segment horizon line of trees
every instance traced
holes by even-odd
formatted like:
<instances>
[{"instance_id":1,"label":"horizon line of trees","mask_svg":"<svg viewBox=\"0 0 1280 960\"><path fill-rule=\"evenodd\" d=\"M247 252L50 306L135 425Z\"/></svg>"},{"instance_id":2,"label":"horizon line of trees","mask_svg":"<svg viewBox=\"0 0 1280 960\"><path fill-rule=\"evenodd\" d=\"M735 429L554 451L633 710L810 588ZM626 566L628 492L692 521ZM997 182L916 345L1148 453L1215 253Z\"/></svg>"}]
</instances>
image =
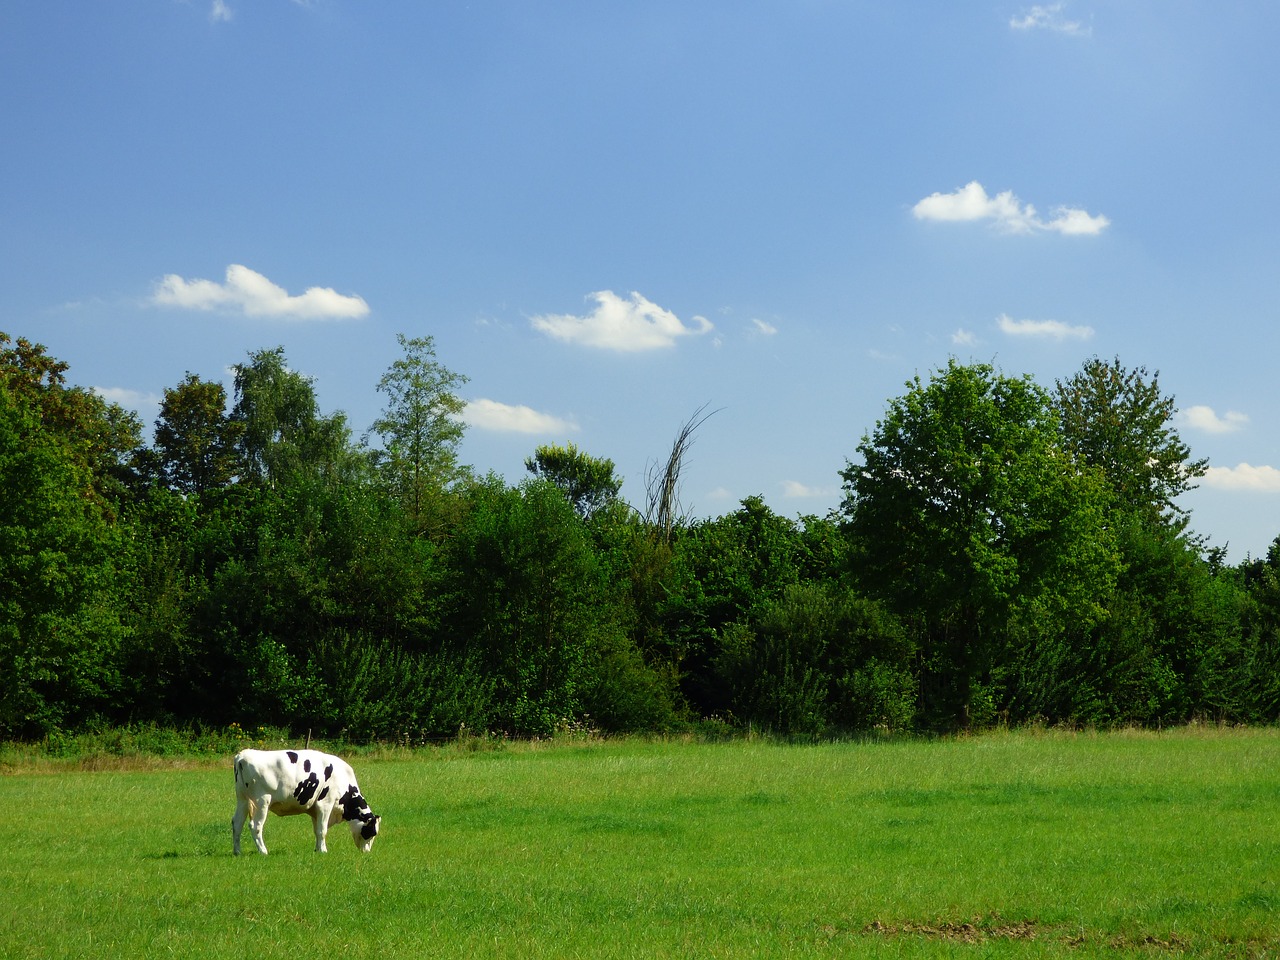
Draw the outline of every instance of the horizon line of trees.
<instances>
[{"instance_id":1,"label":"horizon line of trees","mask_svg":"<svg viewBox=\"0 0 1280 960\"><path fill-rule=\"evenodd\" d=\"M893 399L842 470L845 500L831 515L786 519L753 495L724 517L690 520L679 507L679 468L705 413L697 410L649 475L642 507L626 503L612 462L567 445L539 445L518 485L459 463L461 376L437 361L431 337L398 338L403 354L376 385L386 406L365 437L355 440L343 414L320 412L312 381L288 368L282 347L254 351L234 369L233 390L191 374L165 392L149 446L138 416L67 380L68 366L29 340L0 334L0 737L29 740L101 724L276 725L326 736L423 742L466 729L539 736L568 721L612 731L665 731L710 718L799 737L869 729L950 730L1006 723L1169 725L1197 718L1267 724L1280 719L1280 536L1265 556L1233 566L1191 532L1178 498L1206 471L1173 428L1175 406L1152 372L1095 357L1051 389L982 364L950 362Z\"/></svg>"}]
</instances>

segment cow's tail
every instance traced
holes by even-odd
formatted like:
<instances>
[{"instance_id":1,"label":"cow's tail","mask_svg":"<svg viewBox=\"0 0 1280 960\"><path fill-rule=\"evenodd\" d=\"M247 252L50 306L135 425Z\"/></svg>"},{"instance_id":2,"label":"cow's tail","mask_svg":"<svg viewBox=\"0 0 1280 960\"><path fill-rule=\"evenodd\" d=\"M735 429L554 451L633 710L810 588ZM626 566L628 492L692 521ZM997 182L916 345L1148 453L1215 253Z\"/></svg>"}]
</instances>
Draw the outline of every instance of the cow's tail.
<instances>
[{"instance_id":1,"label":"cow's tail","mask_svg":"<svg viewBox=\"0 0 1280 960\"><path fill-rule=\"evenodd\" d=\"M237 754L233 760L234 777L237 796L246 799L248 808L247 813L249 820L256 819L258 805L246 789L241 789L247 786L244 776L244 760L241 754Z\"/></svg>"}]
</instances>

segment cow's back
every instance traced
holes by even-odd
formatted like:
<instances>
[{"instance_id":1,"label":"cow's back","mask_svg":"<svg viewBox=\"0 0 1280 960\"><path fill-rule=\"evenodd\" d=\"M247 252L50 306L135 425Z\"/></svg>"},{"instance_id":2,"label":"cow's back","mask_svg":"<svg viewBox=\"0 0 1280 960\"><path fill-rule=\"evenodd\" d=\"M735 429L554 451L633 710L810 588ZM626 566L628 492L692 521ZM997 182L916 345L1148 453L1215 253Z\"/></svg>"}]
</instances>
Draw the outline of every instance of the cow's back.
<instances>
[{"instance_id":1,"label":"cow's back","mask_svg":"<svg viewBox=\"0 0 1280 960\"><path fill-rule=\"evenodd\" d=\"M274 794L287 784L288 774L286 763L286 755L284 751L268 751L253 749L245 749L235 755L234 760L235 780L237 792L257 796L265 794Z\"/></svg>"}]
</instances>

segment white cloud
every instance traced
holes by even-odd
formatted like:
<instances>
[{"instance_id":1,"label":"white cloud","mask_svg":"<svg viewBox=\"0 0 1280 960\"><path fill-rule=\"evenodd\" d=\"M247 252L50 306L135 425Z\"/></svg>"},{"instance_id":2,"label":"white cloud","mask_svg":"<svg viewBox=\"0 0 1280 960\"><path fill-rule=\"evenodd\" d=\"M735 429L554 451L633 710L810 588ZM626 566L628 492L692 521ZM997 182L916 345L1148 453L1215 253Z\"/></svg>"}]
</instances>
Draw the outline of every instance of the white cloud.
<instances>
[{"instance_id":1,"label":"white cloud","mask_svg":"<svg viewBox=\"0 0 1280 960\"><path fill-rule=\"evenodd\" d=\"M228 22L233 18L234 13L224 0L213 0L209 16L210 22Z\"/></svg>"},{"instance_id":2,"label":"white cloud","mask_svg":"<svg viewBox=\"0 0 1280 960\"><path fill-rule=\"evenodd\" d=\"M969 346L976 343L977 338L974 332L960 328L951 335L951 341L954 345L961 346Z\"/></svg>"},{"instance_id":3,"label":"white cloud","mask_svg":"<svg viewBox=\"0 0 1280 960\"><path fill-rule=\"evenodd\" d=\"M692 317L692 326L687 326L677 317L634 291L627 301L608 290L589 294L588 299L596 301L596 309L586 316L560 315L542 315L531 318L532 326L556 339L587 346L624 352L635 352L672 347L679 337L706 333L713 329L712 323L702 316Z\"/></svg>"},{"instance_id":4,"label":"white cloud","mask_svg":"<svg viewBox=\"0 0 1280 960\"><path fill-rule=\"evenodd\" d=\"M783 496L787 498L807 498L828 497L833 495L837 492L836 488L811 487L795 480L786 480L782 482Z\"/></svg>"},{"instance_id":5,"label":"white cloud","mask_svg":"<svg viewBox=\"0 0 1280 960\"><path fill-rule=\"evenodd\" d=\"M1016 320L1003 313L997 319L998 327L1009 336L1053 339L1059 341L1070 339L1086 340L1092 337L1096 331L1089 325L1072 325L1056 320Z\"/></svg>"},{"instance_id":6,"label":"white cloud","mask_svg":"<svg viewBox=\"0 0 1280 960\"><path fill-rule=\"evenodd\" d=\"M1212 408L1204 405L1197 405L1182 411L1179 416L1181 423L1186 427L1208 433L1220 434L1240 431L1249 421L1249 417L1237 411L1227 411L1221 419Z\"/></svg>"},{"instance_id":7,"label":"white cloud","mask_svg":"<svg viewBox=\"0 0 1280 960\"><path fill-rule=\"evenodd\" d=\"M321 319L346 319L362 317L369 313L369 307L362 297L342 295L331 288L311 287L301 294L292 296L262 275L242 265L234 264L227 267L225 284L203 279L188 280L171 273L157 282L150 302L156 305L208 311L221 309L242 313L247 316L304 320Z\"/></svg>"},{"instance_id":8,"label":"white cloud","mask_svg":"<svg viewBox=\"0 0 1280 960\"><path fill-rule=\"evenodd\" d=\"M1254 466L1243 462L1233 468L1227 467L1209 467L1203 479L1205 486L1223 490L1244 491L1256 491L1272 493L1280 493L1280 469L1269 466Z\"/></svg>"},{"instance_id":9,"label":"white cloud","mask_svg":"<svg viewBox=\"0 0 1280 960\"><path fill-rule=\"evenodd\" d=\"M1069 20L1062 14L1066 4L1061 2L1042 5L1034 5L1019 16L1012 17L1009 24L1012 29L1025 31L1035 29L1045 29L1074 36L1087 37L1091 35L1091 29L1078 21Z\"/></svg>"},{"instance_id":10,"label":"white cloud","mask_svg":"<svg viewBox=\"0 0 1280 960\"><path fill-rule=\"evenodd\" d=\"M1111 223L1104 215L1091 215L1084 210L1062 206L1055 208L1053 218L1047 221L1041 218L1032 204L1024 204L1009 190L991 197L976 179L948 194L936 192L916 203L911 210L916 219L948 222L991 221L1001 230L1011 233L1028 233L1038 230L1057 232L1066 235L1097 235Z\"/></svg>"},{"instance_id":11,"label":"white cloud","mask_svg":"<svg viewBox=\"0 0 1280 960\"><path fill-rule=\"evenodd\" d=\"M467 402L460 418L470 426L483 430L498 432L510 432L530 434L541 434L575 432L579 429L574 422L544 413L523 405L510 405L488 399L479 399Z\"/></svg>"},{"instance_id":12,"label":"white cloud","mask_svg":"<svg viewBox=\"0 0 1280 960\"><path fill-rule=\"evenodd\" d=\"M778 334L778 330L775 326L757 318L753 318L752 322L757 333L764 336L772 336Z\"/></svg>"},{"instance_id":13,"label":"white cloud","mask_svg":"<svg viewBox=\"0 0 1280 960\"><path fill-rule=\"evenodd\" d=\"M147 407L158 407L162 400L160 396L153 393L144 392L126 388L112 387L93 387L93 392L107 401L129 409L137 410Z\"/></svg>"},{"instance_id":14,"label":"white cloud","mask_svg":"<svg viewBox=\"0 0 1280 960\"><path fill-rule=\"evenodd\" d=\"M1110 224L1109 218L1101 214L1094 216L1081 209L1059 206L1054 209L1054 218L1046 222L1034 224L1042 229L1058 232L1064 235L1098 235ZM1028 210L1033 209L1028 205Z\"/></svg>"}]
</instances>

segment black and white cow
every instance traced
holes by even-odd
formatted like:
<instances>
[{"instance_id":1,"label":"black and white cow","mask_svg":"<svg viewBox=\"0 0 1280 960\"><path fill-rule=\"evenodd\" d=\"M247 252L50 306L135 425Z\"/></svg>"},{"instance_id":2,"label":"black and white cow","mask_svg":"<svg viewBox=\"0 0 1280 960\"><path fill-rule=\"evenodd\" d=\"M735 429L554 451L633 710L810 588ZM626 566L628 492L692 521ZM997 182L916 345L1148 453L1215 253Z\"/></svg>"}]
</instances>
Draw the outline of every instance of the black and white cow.
<instances>
[{"instance_id":1,"label":"black and white cow","mask_svg":"<svg viewBox=\"0 0 1280 960\"><path fill-rule=\"evenodd\" d=\"M269 812L282 816L308 814L313 822L317 852L327 852L326 837L329 825L348 820L356 846L365 853L369 851L378 833L380 817L373 814L360 792L352 767L339 757L312 750L267 751L247 749L234 756L234 767L237 804L232 821L233 853L240 854L243 825L248 818L252 837L260 853L267 854L262 833Z\"/></svg>"}]
</instances>

